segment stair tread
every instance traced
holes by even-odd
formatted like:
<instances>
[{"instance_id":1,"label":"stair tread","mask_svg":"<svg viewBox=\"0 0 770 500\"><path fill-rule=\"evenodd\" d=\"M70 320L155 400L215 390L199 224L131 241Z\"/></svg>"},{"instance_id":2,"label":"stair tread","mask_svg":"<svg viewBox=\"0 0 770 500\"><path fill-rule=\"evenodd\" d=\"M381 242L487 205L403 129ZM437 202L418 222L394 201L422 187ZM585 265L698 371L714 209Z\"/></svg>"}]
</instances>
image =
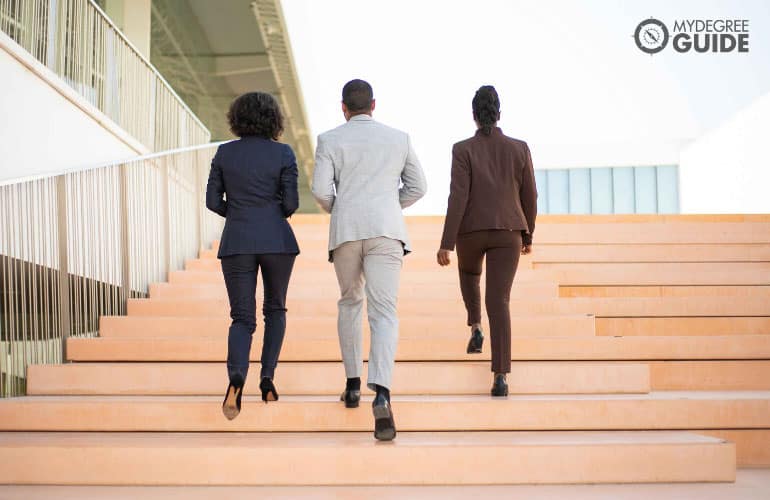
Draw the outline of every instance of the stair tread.
<instances>
[{"instance_id":1,"label":"stair tread","mask_svg":"<svg viewBox=\"0 0 770 500\"><path fill-rule=\"evenodd\" d=\"M128 447L172 447L189 448L222 447L261 447L266 446L288 448L330 447L367 448L379 445L369 432L335 432L327 433L305 432L283 433L149 433L137 432L127 433L101 432L97 434L84 432L0 432L0 447L32 446L45 448L63 446L73 446L99 448ZM431 432L401 432L393 443L393 447L492 447L590 445L612 444L633 446L667 444L685 445L694 444L718 444L726 442L721 439L686 431L551 431L547 432L515 431L502 431L482 432L466 431L457 433Z\"/></svg>"},{"instance_id":2,"label":"stair tread","mask_svg":"<svg viewBox=\"0 0 770 500\"><path fill-rule=\"evenodd\" d=\"M735 391L654 391L647 393L619 394L511 394L505 399L493 399L486 395L469 395L451 394L429 395L404 395L394 394L392 398L393 402L487 402L495 404L503 404L513 401L581 401L672 400L770 400L770 390L742 391ZM221 397L212 395L28 395L0 400L0 405L12 405L20 403L41 403L121 401L122 402L147 402L151 403L162 402L207 402L215 401L221 403ZM279 403L339 403L339 397L334 395L282 395ZM361 400L370 402L374 396L363 394ZM244 394L244 400L250 399L250 395Z\"/></svg>"}]
</instances>

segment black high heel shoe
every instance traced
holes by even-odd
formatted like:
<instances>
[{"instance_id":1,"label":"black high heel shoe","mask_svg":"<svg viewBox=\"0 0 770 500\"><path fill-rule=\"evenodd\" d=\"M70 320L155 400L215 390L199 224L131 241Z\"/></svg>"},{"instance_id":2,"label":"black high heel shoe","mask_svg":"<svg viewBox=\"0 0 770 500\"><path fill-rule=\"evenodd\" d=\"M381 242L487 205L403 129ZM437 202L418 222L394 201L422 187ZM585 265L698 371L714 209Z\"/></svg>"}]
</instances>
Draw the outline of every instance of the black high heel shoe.
<instances>
[{"instance_id":1,"label":"black high heel shoe","mask_svg":"<svg viewBox=\"0 0 770 500\"><path fill-rule=\"evenodd\" d=\"M260 383L260 387L262 399L266 404L270 401L276 401L280 398L278 394L271 378L267 377L263 377Z\"/></svg>"},{"instance_id":2,"label":"black high heel shoe","mask_svg":"<svg viewBox=\"0 0 770 500\"><path fill-rule=\"evenodd\" d=\"M481 330L477 328L473 331L470 339L467 346L467 354L477 354L482 352L482 349L484 337Z\"/></svg>"},{"instance_id":3,"label":"black high heel shoe","mask_svg":"<svg viewBox=\"0 0 770 500\"><path fill-rule=\"evenodd\" d=\"M494 375L494 382L491 391L491 396L496 397L508 397L508 385L506 381L506 375L501 373Z\"/></svg>"},{"instance_id":4,"label":"black high heel shoe","mask_svg":"<svg viewBox=\"0 0 770 500\"><path fill-rule=\"evenodd\" d=\"M241 405L244 381L241 377L237 376L230 381L222 406L222 410L224 415L228 420L232 420L238 416L241 410Z\"/></svg>"}]
</instances>

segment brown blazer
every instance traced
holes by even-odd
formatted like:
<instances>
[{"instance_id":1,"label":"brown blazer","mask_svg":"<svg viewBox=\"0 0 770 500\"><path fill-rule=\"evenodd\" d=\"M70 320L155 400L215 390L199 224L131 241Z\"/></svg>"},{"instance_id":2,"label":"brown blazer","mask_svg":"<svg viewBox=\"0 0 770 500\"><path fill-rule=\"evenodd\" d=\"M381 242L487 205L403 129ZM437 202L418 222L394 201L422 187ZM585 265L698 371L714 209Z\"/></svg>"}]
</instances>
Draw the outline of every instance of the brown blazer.
<instances>
[{"instance_id":1,"label":"brown blazer","mask_svg":"<svg viewBox=\"0 0 770 500\"><path fill-rule=\"evenodd\" d=\"M477 131L474 137L454 144L452 152L451 184L447 211L441 245L442 249L453 250L458 235L474 231L495 229L522 230L523 244L531 244L537 212L537 195L534 172L529 148L525 142L505 136L500 128L495 127L488 137Z\"/></svg>"}]
</instances>

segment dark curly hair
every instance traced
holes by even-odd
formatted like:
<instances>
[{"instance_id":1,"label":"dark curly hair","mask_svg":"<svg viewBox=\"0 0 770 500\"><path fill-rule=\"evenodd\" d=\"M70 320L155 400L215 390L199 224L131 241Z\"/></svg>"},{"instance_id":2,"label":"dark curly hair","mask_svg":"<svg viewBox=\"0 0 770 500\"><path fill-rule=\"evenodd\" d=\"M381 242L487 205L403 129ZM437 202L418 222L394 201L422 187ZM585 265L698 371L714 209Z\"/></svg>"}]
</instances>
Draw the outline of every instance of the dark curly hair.
<instances>
[{"instance_id":1,"label":"dark curly hair","mask_svg":"<svg viewBox=\"0 0 770 500\"><path fill-rule=\"evenodd\" d=\"M472 102L473 116L480 126L481 133L487 136L491 134L492 129L500 117L500 103L498 95L495 88L490 85L484 85L477 90Z\"/></svg>"},{"instance_id":2,"label":"dark curly hair","mask_svg":"<svg viewBox=\"0 0 770 500\"><path fill-rule=\"evenodd\" d=\"M283 115L275 98L271 94L260 92L250 92L237 97L230 106L227 116L232 133L238 137L251 136L256 136L268 139L278 140L284 129L283 120Z\"/></svg>"}]
</instances>

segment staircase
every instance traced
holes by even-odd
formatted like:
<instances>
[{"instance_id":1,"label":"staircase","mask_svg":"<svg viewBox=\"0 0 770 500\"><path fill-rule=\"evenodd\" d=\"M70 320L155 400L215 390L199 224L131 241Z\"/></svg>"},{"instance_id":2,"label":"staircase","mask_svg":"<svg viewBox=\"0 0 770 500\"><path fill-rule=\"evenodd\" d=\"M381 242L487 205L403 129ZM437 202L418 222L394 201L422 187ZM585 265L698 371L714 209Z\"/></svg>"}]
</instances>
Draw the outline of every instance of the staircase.
<instances>
[{"instance_id":1,"label":"staircase","mask_svg":"<svg viewBox=\"0 0 770 500\"><path fill-rule=\"evenodd\" d=\"M345 382L336 335L336 277L326 258L328 218L296 215L292 222L302 249L289 290L288 331L275 381L282 399L267 405L258 400L258 362L252 368L240 417L231 422L222 417L220 404L227 382L225 364L229 310L215 246L150 288L150 299L129 300L127 317L102 317L99 338L70 338L66 347L70 364L30 366L27 396L0 402L0 484L155 485L335 485L692 482L733 482L737 467L770 467L770 216L541 217L534 254L522 259L512 295L514 361L509 381L512 396L503 400L490 398L489 343L481 355L465 355L467 332L455 265L441 269L434 262L443 219L417 216L408 220L415 253L405 259L400 298L401 334L393 385L393 406L399 433L395 443L375 443L367 390L361 408L348 410L337 400ZM261 318L251 354L256 363L261 349Z\"/></svg>"}]
</instances>

